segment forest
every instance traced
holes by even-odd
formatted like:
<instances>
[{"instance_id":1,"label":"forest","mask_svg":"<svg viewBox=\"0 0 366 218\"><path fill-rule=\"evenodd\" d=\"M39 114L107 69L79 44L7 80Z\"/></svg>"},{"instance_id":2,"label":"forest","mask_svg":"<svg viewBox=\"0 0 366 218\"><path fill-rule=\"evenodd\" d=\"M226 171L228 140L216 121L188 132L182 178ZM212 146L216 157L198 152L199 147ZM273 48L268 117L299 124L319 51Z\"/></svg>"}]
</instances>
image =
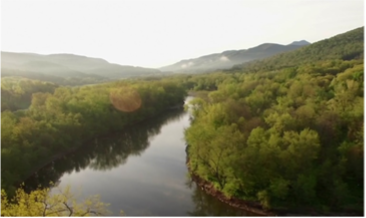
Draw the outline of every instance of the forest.
<instances>
[{"instance_id":1,"label":"forest","mask_svg":"<svg viewBox=\"0 0 366 218\"><path fill-rule=\"evenodd\" d=\"M14 111L23 109L27 109L31 103L33 93L42 92L46 92L53 93L58 86L58 85L52 83L33 80L28 79L19 77L5 77L1 79L1 111L9 110Z\"/></svg>"},{"instance_id":2,"label":"forest","mask_svg":"<svg viewBox=\"0 0 366 218\"><path fill-rule=\"evenodd\" d=\"M363 27L294 51L254 63L243 65L243 69L236 69L199 78L192 88L198 90L207 90L204 94L192 101L193 112L192 125L185 132L188 145L189 166L192 173L207 181L212 182L215 188L230 197L235 197L243 200L260 202L264 209L281 209L309 211L309 208L326 213L332 211L357 211L363 214L363 170L364 96ZM305 51L321 51L330 55L317 59L310 55L303 57ZM342 58L346 54L356 54L349 58ZM193 79L188 78L186 84L190 84ZM295 64L286 67L286 62Z\"/></svg>"},{"instance_id":3,"label":"forest","mask_svg":"<svg viewBox=\"0 0 366 218\"><path fill-rule=\"evenodd\" d=\"M187 93L197 96L191 103L191 126L184 131L187 144L188 166L191 173L212 184L216 189L227 196L251 202L259 202L265 210L316 211L322 214L333 212L350 212L363 213L364 173L364 126L364 28L362 27L296 50L236 66L228 70L192 75L153 76L77 87L66 87L47 82L15 77L7 77L2 80L1 145L2 168L1 188L11 197L19 184L49 163L62 156L70 158L70 166L54 166L42 169L50 173L49 177L39 179L40 183L47 183L50 177L59 178L55 168L73 169L74 163L81 168L87 166L89 162L75 151L87 142L114 132L120 132L130 126L162 113L171 107L182 106ZM110 155L111 165L123 160L114 159L116 154L128 155L131 151L121 149ZM108 161L102 156L94 153L86 155L101 158L100 163ZM148 133L143 132L138 136L144 144Z\"/></svg>"},{"instance_id":4,"label":"forest","mask_svg":"<svg viewBox=\"0 0 366 218\"><path fill-rule=\"evenodd\" d=\"M1 186L9 195L14 194L16 188L19 184L45 164L62 155L76 150L88 140L92 140L96 137L115 132L161 113L173 106L182 106L186 95L185 89L177 83L166 81L151 81L147 82L130 80L91 86L75 87L59 87L50 92L37 92L32 94L31 103L27 110L3 111L1 120L2 142L1 152L2 158L2 177ZM30 93L30 90L22 87L20 93Z\"/></svg>"}]
</instances>

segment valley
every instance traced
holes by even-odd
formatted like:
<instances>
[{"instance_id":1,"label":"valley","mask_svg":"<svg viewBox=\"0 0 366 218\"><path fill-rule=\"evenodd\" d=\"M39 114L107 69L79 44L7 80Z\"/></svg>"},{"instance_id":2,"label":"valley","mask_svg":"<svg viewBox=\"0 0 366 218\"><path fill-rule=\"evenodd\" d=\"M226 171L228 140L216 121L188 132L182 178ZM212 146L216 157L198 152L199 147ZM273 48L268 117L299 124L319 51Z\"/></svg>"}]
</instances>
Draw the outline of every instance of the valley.
<instances>
[{"instance_id":1,"label":"valley","mask_svg":"<svg viewBox=\"0 0 366 218\"><path fill-rule=\"evenodd\" d=\"M18 196L19 188L30 194L39 192L39 185L47 191L42 195L45 199L59 187L83 187L83 197L99 194L102 202L109 202L111 214L117 216L122 209L128 216L236 216L304 214L321 216L344 215L363 215L364 188L364 26L317 42L298 41L287 45L268 43L244 50L232 50L191 59L157 69L114 64L102 59L69 54L44 55L6 52L1 52L2 76L1 91L2 116L1 123L2 199ZM19 215L22 206L16 201L2 201L2 216ZM33 200L24 216L37 215L46 210L42 202ZM70 212L66 207L60 215Z\"/></svg>"}]
</instances>

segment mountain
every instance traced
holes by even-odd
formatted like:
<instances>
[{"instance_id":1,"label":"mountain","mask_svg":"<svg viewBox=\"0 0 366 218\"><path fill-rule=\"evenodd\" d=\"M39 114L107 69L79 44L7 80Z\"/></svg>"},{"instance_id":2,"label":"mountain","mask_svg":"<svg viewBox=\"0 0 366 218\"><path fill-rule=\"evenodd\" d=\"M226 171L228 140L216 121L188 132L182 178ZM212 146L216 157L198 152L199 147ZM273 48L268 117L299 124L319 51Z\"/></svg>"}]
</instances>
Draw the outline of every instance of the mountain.
<instances>
[{"instance_id":1,"label":"mountain","mask_svg":"<svg viewBox=\"0 0 366 218\"><path fill-rule=\"evenodd\" d=\"M328 60L333 61L338 60L342 60L363 59L364 55L364 27L361 27L314 43L296 50L274 55L265 59L249 62L234 66L232 69L225 71L253 72L277 70L288 67L296 66L302 64L311 64L320 61Z\"/></svg>"},{"instance_id":2,"label":"mountain","mask_svg":"<svg viewBox=\"0 0 366 218\"><path fill-rule=\"evenodd\" d=\"M207 55L192 59L184 60L174 64L160 68L161 71L169 71L183 73L194 73L207 72L212 71L218 69L229 69L235 65L250 61L264 58L280 53L288 51L295 50L306 45L311 44L304 40L294 42L288 45L284 45L271 43L265 43L252 48L239 50L230 50L218 53Z\"/></svg>"},{"instance_id":3,"label":"mountain","mask_svg":"<svg viewBox=\"0 0 366 218\"><path fill-rule=\"evenodd\" d=\"M64 80L80 79L105 81L109 80L126 78L144 76L149 76L161 73L160 71L155 69L121 65L109 63L109 62L103 59L70 54L58 54L44 55L28 53L1 52L1 60L2 76L20 76L32 79L37 79L55 82L59 81L58 83L62 85Z\"/></svg>"},{"instance_id":4,"label":"mountain","mask_svg":"<svg viewBox=\"0 0 366 218\"><path fill-rule=\"evenodd\" d=\"M295 41L290 44L291 45L298 45L303 46L311 44L312 43L307 42L309 41L303 40L299 40L301 41Z\"/></svg>"}]
</instances>

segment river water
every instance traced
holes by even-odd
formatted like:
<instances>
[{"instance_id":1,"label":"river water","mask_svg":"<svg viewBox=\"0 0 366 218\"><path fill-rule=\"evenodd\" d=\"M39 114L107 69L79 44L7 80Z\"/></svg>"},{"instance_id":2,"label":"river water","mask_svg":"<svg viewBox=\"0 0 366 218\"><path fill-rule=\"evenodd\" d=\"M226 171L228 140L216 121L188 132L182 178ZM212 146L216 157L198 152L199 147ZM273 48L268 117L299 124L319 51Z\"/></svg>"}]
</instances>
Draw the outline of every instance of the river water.
<instances>
[{"instance_id":1,"label":"river water","mask_svg":"<svg viewBox=\"0 0 366 218\"><path fill-rule=\"evenodd\" d=\"M77 152L54 162L40 171L27 182L37 184L43 184L51 180L59 184L61 188L69 184L74 192L81 192L81 197L99 194L103 202L110 203L109 210L117 217L122 209L127 216L240 216L253 215L231 207L210 196L199 188L189 179L186 164L186 144L184 140L184 129L190 126L189 113L179 109L167 112L148 121L107 137L95 139Z\"/></svg>"}]
</instances>

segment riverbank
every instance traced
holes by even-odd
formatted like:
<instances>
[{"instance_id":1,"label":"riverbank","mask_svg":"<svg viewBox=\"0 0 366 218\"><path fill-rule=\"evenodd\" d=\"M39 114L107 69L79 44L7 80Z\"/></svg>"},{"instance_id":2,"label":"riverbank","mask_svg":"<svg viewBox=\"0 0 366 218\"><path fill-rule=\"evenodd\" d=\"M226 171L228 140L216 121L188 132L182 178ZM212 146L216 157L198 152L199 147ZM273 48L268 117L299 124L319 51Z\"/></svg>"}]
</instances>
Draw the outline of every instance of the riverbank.
<instances>
[{"instance_id":1,"label":"riverbank","mask_svg":"<svg viewBox=\"0 0 366 218\"><path fill-rule=\"evenodd\" d=\"M227 204L233 207L244 210L245 211L253 213L257 215L266 216L277 216L278 214L274 212L269 210L265 210L260 204L256 202L244 201L244 200L232 197L228 197L224 195L224 193L220 191L215 189L213 184L203 179L197 175L192 173L190 169L189 160L188 156L187 159L186 164L192 180L193 181L203 190L208 194L218 199L222 202Z\"/></svg>"},{"instance_id":2,"label":"riverbank","mask_svg":"<svg viewBox=\"0 0 366 218\"><path fill-rule=\"evenodd\" d=\"M93 138L86 140L79 146L71 148L53 155L46 160L36 166L31 170L27 173L25 174L24 179L15 183L14 184L15 188L20 186L22 182L27 180L36 174L37 172L53 163L54 162L68 155L78 151L79 150L86 146L88 146L88 143L96 139L97 138L103 137L107 134L102 134L98 135L95 135ZM128 124L127 124L119 130L117 131L122 131L126 129L129 129L148 121L149 120L155 117L163 114L169 111L182 109L183 111L184 102L181 104L168 107L164 110L161 111L153 116L149 117L146 118L140 121ZM107 135L114 134L112 133L108 133Z\"/></svg>"},{"instance_id":3,"label":"riverbank","mask_svg":"<svg viewBox=\"0 0 366 218\"><path fill-rule=\"evenodd\" d=\"M332 212L324 213L316 212L316 210L310 209L311 213L302 211L295 211L275 210L277 209L271 210L267 210L262 207L260 203L256 202L245 201L237 198L232 197L228 197L222 192L216 189L213 184L190 172L190 176L195 183L203 190L208 194L216 198L222 202L236 208L264 217L365 217L365 214L360 214L349 212L339 213L341 212ZM190 171L189 158L187 158L187 166L189 171Z\"/></svg>"},{"instance_id":4,"label":"riverbank","mask_svg":"<svg viewBox=\"0 0 366 218\"><path fill-rule=\"evenodd\" d=\"M191 174L192 179L197 185L199 187L207 193L225 203L233 207L237 208L253 213L257 215L266 216L276 216L277 214L271 211L266 211L268 210L263 209L259 203L246 201L239 199L231 197L226 197L222 192L215 189L212 183L209 182L204 180L198 176L196 175Z\"/></svg>"}]
</instances>

